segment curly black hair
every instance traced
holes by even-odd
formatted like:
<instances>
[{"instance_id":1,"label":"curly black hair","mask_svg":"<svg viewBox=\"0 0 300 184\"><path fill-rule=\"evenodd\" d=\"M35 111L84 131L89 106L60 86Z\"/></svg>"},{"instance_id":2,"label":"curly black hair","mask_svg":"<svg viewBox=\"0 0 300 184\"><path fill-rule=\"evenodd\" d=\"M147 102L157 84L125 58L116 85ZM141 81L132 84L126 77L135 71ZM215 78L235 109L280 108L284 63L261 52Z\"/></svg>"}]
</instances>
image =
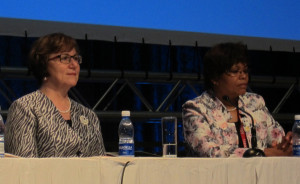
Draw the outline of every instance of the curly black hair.
<instances>
[{"instance_id":1,"label":"curly black hair","mask_svg":"<svg viewBox=\"0 0 300 184\"><path fill-rule=\"evenodd\" d=\"M213 85L212 80L217 80L224 73L230 70L230 68L234 65L238 63L242 63L248 65L248 59L247 46L245 45L240 42L236 43L221 43L214 46L208 51L206 53L204 57L204 72L203 70L204 78L204 85L207 90L209 90L213 89Z\"/></svg>"}]
</instances>

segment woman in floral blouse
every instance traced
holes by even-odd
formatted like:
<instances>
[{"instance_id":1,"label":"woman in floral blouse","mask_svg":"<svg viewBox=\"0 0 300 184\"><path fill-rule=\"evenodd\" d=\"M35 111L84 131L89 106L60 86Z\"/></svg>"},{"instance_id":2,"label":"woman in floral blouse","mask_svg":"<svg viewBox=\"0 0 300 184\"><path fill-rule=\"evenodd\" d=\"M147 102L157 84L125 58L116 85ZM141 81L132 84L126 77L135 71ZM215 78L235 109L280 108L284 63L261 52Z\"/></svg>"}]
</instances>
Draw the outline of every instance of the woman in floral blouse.
<instances>
[{"instance_id":1,"label":"woman in floral blouse","mask_svg":"<svg viewBox=\"0 0 300 184\"><path fill-rule=\"evenodd\" d=\"M205 55L204 62L204 79L206 90L200 96L186 102L183 106L183 117L184 133L185 139L195 156L206 157L219 157L242 156L247 149L251 148L254 143L251 142L252 132L251 133L252 123L251 115L253 118L253 122L256 130L257 148L263 150L266 156L286 156L292 154L291 139L291 132L285 133L282 127L273 118L265 105L264 99L258 94L246 92L249 76L246 46L240 43L224 43L215 46Z\"/></svg>"}]
</instances>

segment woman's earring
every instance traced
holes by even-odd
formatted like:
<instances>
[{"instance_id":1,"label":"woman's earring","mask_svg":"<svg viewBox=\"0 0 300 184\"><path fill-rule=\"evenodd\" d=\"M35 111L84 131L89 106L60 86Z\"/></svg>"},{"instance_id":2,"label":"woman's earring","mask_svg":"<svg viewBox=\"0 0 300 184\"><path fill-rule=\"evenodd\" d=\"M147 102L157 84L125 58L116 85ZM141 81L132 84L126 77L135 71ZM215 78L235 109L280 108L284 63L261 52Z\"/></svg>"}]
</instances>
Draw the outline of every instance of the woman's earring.
<instances>
[{"instance_id":1,"label":"woman's earring","mask_svg":"<svg viewBox=\"0 0 300 184\"><path fill-rule=\"evenodd\" d=\"M46 81L47 81L47 77L44 77L43 80Z\"/></svg>"}]
</instances>

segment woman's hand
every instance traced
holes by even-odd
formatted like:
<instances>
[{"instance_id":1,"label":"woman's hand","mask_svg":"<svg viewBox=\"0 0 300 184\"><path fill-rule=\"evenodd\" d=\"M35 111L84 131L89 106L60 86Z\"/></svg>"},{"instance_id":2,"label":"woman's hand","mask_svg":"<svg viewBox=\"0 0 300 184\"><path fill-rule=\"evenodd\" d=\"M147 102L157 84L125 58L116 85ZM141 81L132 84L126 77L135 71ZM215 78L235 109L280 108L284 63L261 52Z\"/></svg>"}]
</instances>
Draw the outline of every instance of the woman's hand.
<instances>
[{"instance_id":1,"label":"woman's hand","mask_svg":"<svg viewBox=\"0 0 300 184\"><path fill-rule=\"evenodd\" d=\"M289 149L290 145L291 147L293 143L292 142L292 133L290 130L283 139L281 143L277 145L277 148L285 151Z\"/></svg>"},{"instance_id":2,"label":"woman's hand","mask_svg":"<svg viewBox=\"0 0 300 184\"><path fill-rule=\"evenodd\" d=\"M264 152L266 156L292 156L293 151L292 149L292 145L290 145L286 150L278 149L277 147L267 148L264 149Z\"/></svg>"},{"instance_id":3,"label":"woman's hand","mask_svg":"<svg viewBox=\"0 0 300 184\"><path fill-rule=\"evenodd\" d=\"M292 148L292 132L288 132L284 138L283 136L283 139L281 143L279 144L273 144L271 148L266 148L264 151L266 156L292 156L293 151Z\"/></svg>"}]
</instances>

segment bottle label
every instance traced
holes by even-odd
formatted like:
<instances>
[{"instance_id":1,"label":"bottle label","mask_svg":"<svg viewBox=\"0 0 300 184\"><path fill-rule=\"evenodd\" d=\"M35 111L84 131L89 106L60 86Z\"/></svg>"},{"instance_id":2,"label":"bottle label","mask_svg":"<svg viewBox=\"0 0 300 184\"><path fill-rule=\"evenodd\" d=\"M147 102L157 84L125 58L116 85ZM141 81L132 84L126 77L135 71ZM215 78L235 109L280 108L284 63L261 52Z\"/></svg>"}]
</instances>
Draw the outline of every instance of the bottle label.
<instances>
[{"instance_id":1,"label":"bottle label","mask_svg":"<svg viewBox=\"0 0 300 184\"><path fill-rule=\"evenodd\" d=\"M132 143L122 143L124 144L119 144L119 156L134 156L134 144Z\"/></svg>"},{"instance_id":2,"label":"bottle label","mask_svg":"<svg viewBox=\"0 0 300 184\"><path fill-rule=\"evenodd\" d=\"M296 156L300 156L300 145L293 145L293 155Z\"/></svg>"}]
</instances>

